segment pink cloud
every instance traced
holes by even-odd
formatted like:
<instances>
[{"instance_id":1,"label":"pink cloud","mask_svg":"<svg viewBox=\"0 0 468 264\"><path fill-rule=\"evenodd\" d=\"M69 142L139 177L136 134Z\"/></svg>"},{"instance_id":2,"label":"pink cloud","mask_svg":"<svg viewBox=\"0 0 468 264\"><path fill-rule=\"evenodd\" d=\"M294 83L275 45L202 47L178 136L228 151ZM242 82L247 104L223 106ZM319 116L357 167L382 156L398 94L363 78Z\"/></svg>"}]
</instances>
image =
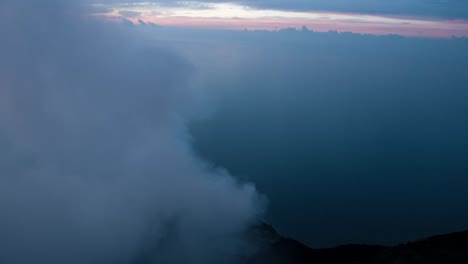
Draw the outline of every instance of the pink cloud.
<instances>
[{"instance_id":1,"label":"pink cloud","mask_svg":"<svg viewBox=\"0 0 468 264\"><path fill-rule=\"evenodd\" d=\"M326 12L302 12L275 10L261 10L235 4L210 4L203 8L199 9L188 6L167 7L147 5L131 6L114 6L112 12L102 15L109 19L127 19L138 25L139 20L166 26L217 29L240 30L277 30L287 28L299 28L306 26L314 31L325 32L332 30L340 32L351 32L355 33L381 35L396 34L411 37L421 37L448 38L453 36L468 37L468 20L443 20L431 18L372 15L348 13ZM125 12L135 14L131 16L125 16Z\"/></svg>"},{"instance_id":2,"label":"pink cloud","mask_svg":"<svg viewBox=\"0 0 468 264\"><path fill-rule=\"evenodd\" d=\"M331 30L335 30L339 32L350 32L364 34L384 35L395 34L412 37L418 36L423 37L446 38L454 36L462 37L463 36L468 36L468 24L464 21L437 21L430 24L390 24L374 22L361 22L333 21L326 19L320 19L312 20L275 18L247 19L205 18L181 17L165 17L157 18L139 17L128 19L137 24L139 19L146 22L149 22L165 26L170 26L200 28L215 29L244 30L242 29L255 30L275 30L287 28L300 28L305 25L310 29L320 32L326 32Z\"/></svg>"}]
</instances>

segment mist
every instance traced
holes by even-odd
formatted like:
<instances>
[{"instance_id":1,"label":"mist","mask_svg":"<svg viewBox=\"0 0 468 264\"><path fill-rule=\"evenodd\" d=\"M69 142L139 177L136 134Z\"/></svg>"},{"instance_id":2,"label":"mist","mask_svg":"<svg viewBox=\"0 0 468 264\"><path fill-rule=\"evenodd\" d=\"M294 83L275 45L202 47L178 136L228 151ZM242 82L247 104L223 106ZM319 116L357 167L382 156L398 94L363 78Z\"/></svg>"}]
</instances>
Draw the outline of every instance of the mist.
<instances>
[{"instance_id":1,"label":"mist","mask_svg":"<svg viewBox=\"0 0 468 264\"><path fill-rule=\"evenodd\" d=\"M100 22L87 15L89 7L84 2L51 0L42 1L4 0L0 4L0 14L3 20L0 27L0 164L0 262L5 264L42 263L140 263L226 263L243 254L243 232L261 213L261 200L253 185L239 183L224 169L213 166L194 155L186 124L199 111L202 92L189 84L194 70L193 66L176 52L145 41L135 32L123 26Z\"/></svg>"},{"instance_id":2,"label":"mist","mask_svg":"<svg viewBox=\"0 0 468 264\"><path fill-rule=\"evenodd\" d=\"M210 117L191 126L197 151L220 166L224 166L237 176L256 183L257 188L269 198L266 219L282 233L299 240L313 247L329 247L350 243L380 244L391 245L432 235L467 229L468 217L466 209L468 178L467 123L468 43L466 38L434 39L363 35L347 33L284 30L277 32L248 31L238 32L196 32L172 33L167 39L176 39L180 35L186 36L179 46L204 74L198 78L201 86L208 90L217 106Z\"/></svg>"}]
</instances>

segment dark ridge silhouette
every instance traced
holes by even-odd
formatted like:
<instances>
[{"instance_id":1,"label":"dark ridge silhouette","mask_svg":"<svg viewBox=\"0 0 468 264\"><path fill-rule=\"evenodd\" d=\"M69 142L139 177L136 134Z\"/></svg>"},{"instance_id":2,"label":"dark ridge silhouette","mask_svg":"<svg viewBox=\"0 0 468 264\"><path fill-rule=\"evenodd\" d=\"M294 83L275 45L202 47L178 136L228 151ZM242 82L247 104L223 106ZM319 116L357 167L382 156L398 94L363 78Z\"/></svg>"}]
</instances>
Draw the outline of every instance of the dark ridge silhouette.
<instances>
[{"instance_id":1,"label":"dark ridge silhouette","mask_svg":"<svg viewBox=\"0 0 468 264\"><path fill-rule=\"evenodd\" d=\"M394 246L350 245L339 246L334 248L320 249L312 249L295 240L283 237L277 233L273 227L263 223L254 227L251 235L253 240L257 241L258 249L255 254L248 259L247 264L293 264L300 263L333 264L337 263L350 264L468 264L468 231L436 236L417 241Z\"/></svg>"}]
</instances>

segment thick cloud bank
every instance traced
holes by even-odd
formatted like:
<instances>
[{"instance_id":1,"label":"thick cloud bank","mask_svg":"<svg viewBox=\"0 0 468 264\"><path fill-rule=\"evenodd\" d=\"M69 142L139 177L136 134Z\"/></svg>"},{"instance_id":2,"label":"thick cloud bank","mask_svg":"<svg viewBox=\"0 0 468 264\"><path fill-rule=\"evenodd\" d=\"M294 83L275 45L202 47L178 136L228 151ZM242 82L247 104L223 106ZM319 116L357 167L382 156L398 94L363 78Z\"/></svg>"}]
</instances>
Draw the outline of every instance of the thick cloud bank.
<instances>
[{"instance_id":1,"label":"thick cloud bank","mask_svg":"<svg viewBox=\"0 0 468 264\"><path fill-rule=\"evenodd\" d=\"M225 263L230 256L238 254L242 232L257 214L257 196L252 186L238 184L224 171L214 169L193 155L185 129L185 117L192 111L194 94L185 83L191 71L189 65L172 53L146 45L120 27L100 24L81 14L81 7L68 1L30 1L2 0L0 7L1 22L0 28L0 167L0 264L42 263L47 264L62 263L75 264L98 263L135 263L150 259L158 263Z\"/></svg>"}]
</instances>

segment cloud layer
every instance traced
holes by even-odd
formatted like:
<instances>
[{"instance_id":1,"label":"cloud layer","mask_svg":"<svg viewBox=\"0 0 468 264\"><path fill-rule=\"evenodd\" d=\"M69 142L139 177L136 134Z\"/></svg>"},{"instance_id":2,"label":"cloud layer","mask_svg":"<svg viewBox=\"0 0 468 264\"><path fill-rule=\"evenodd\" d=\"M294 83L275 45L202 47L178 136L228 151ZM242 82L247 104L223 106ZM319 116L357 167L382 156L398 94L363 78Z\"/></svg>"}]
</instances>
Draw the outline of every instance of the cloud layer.
<instances>
[{"instance_id":1,"label":"cloud layer","mask_svg":"<svg viewBox=\"0 0 468 264\"><path fill-rule=\"evenodd\" d=\"M262 9L302 10L345 12L372 14L387 14L411 16L444 17L442 18L468 18L468 2L461 0L447 0L443 1L433 0L396 0L392 1L382 0L238 0L234 1L220 0L210 0L202 2L219 3L234 3L251 6ZM123 2L127 3L150 2L168 5L173 5L174 1L168 0L154 0L150 1L128 0L115 0L107 2ZM189 0L184 2L194 3L201 2Z\"/></svg>"},{"instance_id":2,"label":"cloud layer","mask_svg":"<svg viewBox=\"0 0 468 264\"><path fill-rule=\"evenodd\" d=\"M189 144L190 140L185 128L187 119L194 110L199 91L192 91L186 83L192 70L187 62L173 53L144 43L139 37L118 26L100 24L85 17L81 11L84 6L73 1L27 1L5 0L0 3L0 14L4 22L0 25L0 35L5 36L0 44L0 170L0 262L10 264L37 263L128 263L136 261L141 257L163 263L216 263L228 261L231 257L239 254L243 231L258 214L258 198L253 186L238 184L226 171L213 168L194 155Z\"/></svg>"},{"instance_id":3,"label":"cloud layer","mask_svg":"<svg viewBox=\"0 0 468 264\"><path fill-rule=\"evenodd\" d=\"M377 14L412 15L437 17L468 18L468 7L466 1L454 0L439 1L435 0L397 0L393 1L381 0L297 0L288 1L286 0L241 0L241 2L260 7L278 8L285 9L316 10L320 10Z\"/></svg>"},{"instance_id":4,"label":"cloud layer","mask_svg":"<svg viewBox=\"0 0 468 264\"><path fill-rule=\"evenodd\" d=\"M125 19L137 24L141 22L170 26L219 29L250 30L275 30L287 28L299 28L306 26L316 31L325 32L331 30L346 32L381 35L396 34L407 36L428 37L439 37L468 36L468 22L464 20L450 20L437 18L411 17L403 17L388 15L376 15L357 13L346 13L334 11L287 10L262 8L233 3L183 2L175 2L170 5L162 3L146 3L94 5L96 7L106 8L107 12L96 12L98 16L114 20Z\"/></svg>"}]
</instances>

